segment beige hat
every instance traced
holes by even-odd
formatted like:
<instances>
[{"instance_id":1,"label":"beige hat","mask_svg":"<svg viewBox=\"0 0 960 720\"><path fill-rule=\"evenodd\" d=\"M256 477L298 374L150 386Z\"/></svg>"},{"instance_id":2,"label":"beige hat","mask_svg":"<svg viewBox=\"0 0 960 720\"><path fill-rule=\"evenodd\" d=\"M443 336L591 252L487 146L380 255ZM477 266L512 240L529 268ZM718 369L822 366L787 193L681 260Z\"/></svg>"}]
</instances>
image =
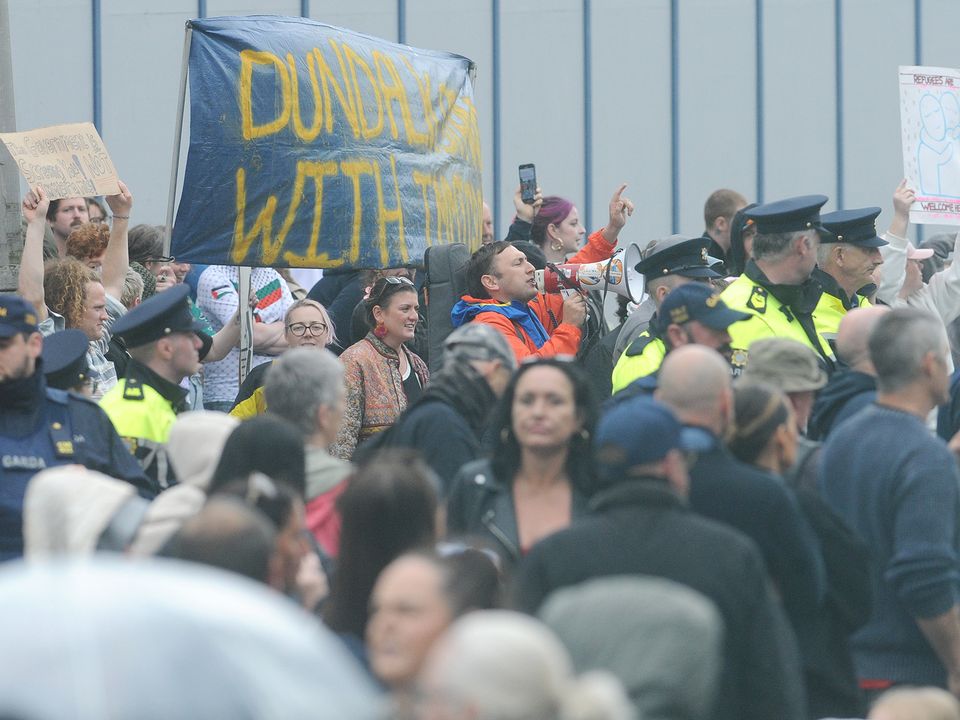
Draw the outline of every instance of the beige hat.
<instances>
[{"instance_id":1,"label":"beige hat","mask_svg":"<svg viewBox=\"0 0 960 720\"><path fill-rule=\"evenodd\" d=\"M820 362L816 352L809 347L792 339L776 337L760 339L754 342L749 347L747 364L741 377L744 382L760 382L769 384L786 392L798 392L819 390L827 383L828 377Z\"/></svg>"},{"instance_id":2,"label":"beige hat","mask_svg":"<svg viewBox=\"0 0 960 720\"><path fill-rule=\"evenodd\" d=\"M95 551L102 536L114 517L124 505L137 499L136 488L132 485L78 465L65 465L46 469L33 476L27 486L24 499L23 518L24 552L27 559L32 560L59 555L89 555Z\"/></svg>"},{"instance_id":3,"label":"beige hat","mask_svg":"<svg viewBox=\"0 0 960 720\"><path fill-rule=\"evenodd\" d=\"M221 412L205 411L191 411L179 415L171 427L167 445L167 452L178 480L182 484L194 485L206 491L220 458L226 439L239 423L237 419Z\"/></svg>"}]
</instances>

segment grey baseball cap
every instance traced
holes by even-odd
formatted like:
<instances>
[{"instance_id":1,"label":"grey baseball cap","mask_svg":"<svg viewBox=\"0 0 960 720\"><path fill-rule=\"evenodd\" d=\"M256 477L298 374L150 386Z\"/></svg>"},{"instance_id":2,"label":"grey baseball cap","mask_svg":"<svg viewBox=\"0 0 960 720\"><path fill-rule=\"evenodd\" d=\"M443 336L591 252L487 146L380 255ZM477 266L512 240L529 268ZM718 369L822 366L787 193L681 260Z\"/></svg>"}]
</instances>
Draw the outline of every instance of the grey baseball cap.
<instances>
[{"instance_id":1,"label":"grey baseball cap","mask_svg":"<svg viewBox=\"0 0 960 720\"><path fill-rule=\"evenodd\" d=\"M827 383L828 377L815 351L802 343L791 339L774 337L757 340L750 345L748 361L741 378L745 382L763 382L779 388L785 392L798 392L819 390Z\"/></svg>"},{"instance_id":2,"label":"grey baseball cap","mask_svg":"<svg viewBox=\"0 0 960 720\"><path fill-rule=\"evenodd\" d=\"M502 334L487 325L476 322L469 322L454 330L445 340L443 344L445 356L455 351L459 356L477 360L490 360L497 359L502 361L504 365L512 371L517 368L517 360L510 346Z\"/></svg>"}]
</instances>

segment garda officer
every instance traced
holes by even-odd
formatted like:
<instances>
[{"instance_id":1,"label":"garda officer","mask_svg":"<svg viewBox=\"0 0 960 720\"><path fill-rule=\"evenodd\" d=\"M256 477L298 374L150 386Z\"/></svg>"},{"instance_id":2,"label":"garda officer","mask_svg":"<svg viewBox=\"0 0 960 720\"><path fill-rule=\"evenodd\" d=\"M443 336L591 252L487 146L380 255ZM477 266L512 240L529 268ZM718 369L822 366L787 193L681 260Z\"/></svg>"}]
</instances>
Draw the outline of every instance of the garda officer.
<instances>
[{"instance_id":1,"label":"garda officer","mask_svg":"<svg viewBox=\"0 0 960 720\"><path fill-rule=\"evenodd\" d=\"M43 339L38 329L37 315L33 306L19 295L0 294L0 561L21 556L23 551L22 516L24 493L28 482L37 471L57 465L79 464L131 483L145 494L148 486L142 470L130 456L107 417L95 403L79 396L46 386L41 356Z\"/></svg>"},{"instance_id":2,"label":"garda officer","mask_svg":"<svg viewBox=\"0 0 960 720\"><path fill-rule=\"evenodd\" d=\"M814 318L817 331L829 340L835 338L844 315L852 308L870 306L870 302L862 293L862 289L874 282L873 273L883 262L879 249L889 243L876 235L875 221L881 211L876 207L839 211L823 215L820 222L832 235L822 237L818 257L818 267L812 276L822 285L823 293L814 312Z\"/></svg>"},{"instance_id":3,"label":"garda officer","mask_svg":"<svg viewBox=\"0 0 960 720\"><path fill-rule=\"evenodd\" d=\"M44 376L48 387L66 391L70 390L89 397L96 391L91 384L87 355L89 343L86 333L77 329L66 329L49 335L44 339L41 358Z\"/></svg>"},{"instance_id":4,"label":"garda officer","mask_svg":"<svg viewBox=\"0 0 960 720\"><path fill-rule=\"evenodd\" d=\"M730 328L734 368L738 369L746 364L751 343L762 337L786 337L794 339L814 349L827 370L833 370L834 360L831 348L815 327L813 313L822 295L822 287L811 276L816 265L821 234L828 236L828 232L821 224L819 210L829 199L821 194L791 198L754 207L747 215L756 225L751 258L747 263L742 275L724 290L721 296L729 307L749 313L751 318Z\"/></svg>"},{"instance_id":5,"label":"garda officer","mask_svg":"<svg viewBox=\"0 0 960 720\"><path fill-rule=\"evenodd\" d=\"M181 284L153 296L134 308L113 325L113 334L122 338L131 356L124 378L101 399L100 403L146 472L157 492L176 482L167 460L166 445L170 428L177 414L186 409L187 392L178 384L185 378L199 371L200 361L210 346L210 338L203 333L190 311L188 286Z\"/></svg>"},{"instance_id":6,"label":"garda officer","mask_svg":"<svg viewBox=\"0 0 960 720\"><path fill-rule=\"evenodd\" d=\"M673 235L663 239L651 241L643 251L641 261L634 268L645 277L645 290L648 296L626 320L618 338L614 353L617 359L612 376L612 392L621 390L638 378L648 375L657 369L665 354L664 344L655 331L657 309L673 289L691 282L706 283L710 280L723 277L711 267L720 261L708 255L709 237L688 238L680 235Z\"/></svg>"},{"instance_id":7,"label":"garda officer","mask_svg":"<svg viewBox=\"0 0 960 720\"><path fill-rule=\"evenodd\" d=\"M680 286L670 292L661 304L652 327L655 337L646 347L658 345L661 349L655 354L642 354L639 359L659 359L648 367L636 366L645 373L613 396L616 401L639 394L651 394L656 388L656 376L664 357L679 346L697 344L716 350L730 362L731 352L729 328L734 323L749 319L749 314L729 309L712 286L701 283L690 283Z\"/></svg>"}]
</instances>

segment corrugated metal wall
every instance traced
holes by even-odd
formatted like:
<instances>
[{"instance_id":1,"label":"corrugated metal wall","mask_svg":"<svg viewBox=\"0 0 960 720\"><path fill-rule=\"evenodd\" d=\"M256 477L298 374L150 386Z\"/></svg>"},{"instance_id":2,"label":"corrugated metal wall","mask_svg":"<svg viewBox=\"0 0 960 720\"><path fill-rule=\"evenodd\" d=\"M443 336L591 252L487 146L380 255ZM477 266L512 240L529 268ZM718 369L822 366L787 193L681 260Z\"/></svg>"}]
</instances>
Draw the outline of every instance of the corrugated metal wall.
<instances>
[{"instance_id":1,"label":"corrugated metal wall","mask_svg":"<svg viewBox=\"0 0 960 720\"><path fill-rule=\"evenodd\" d=\"M736 188L753 200L820 191L832 197L827 209L877 204L889 215L890 197L902 174L896 68L902 64L960 66L955 37L960 21L960 1L940 0L162 0L10 0L18 130L89 119L98 124L119 171L136 194L135 222L162 223L165 217L185 20L202 15L270 14L301 15L408 44L453 51L471 57L478 65L476 92L482 136L485 194L496 209L499 234L509 225L518 163L535 162L544 192L571 198L594 228L605 222L608 196L621 180L639 207L627 239L639 242L675 231L694 234L702 230L702 205L708 193L721 186Z\"/></svg>"}]
</instances>

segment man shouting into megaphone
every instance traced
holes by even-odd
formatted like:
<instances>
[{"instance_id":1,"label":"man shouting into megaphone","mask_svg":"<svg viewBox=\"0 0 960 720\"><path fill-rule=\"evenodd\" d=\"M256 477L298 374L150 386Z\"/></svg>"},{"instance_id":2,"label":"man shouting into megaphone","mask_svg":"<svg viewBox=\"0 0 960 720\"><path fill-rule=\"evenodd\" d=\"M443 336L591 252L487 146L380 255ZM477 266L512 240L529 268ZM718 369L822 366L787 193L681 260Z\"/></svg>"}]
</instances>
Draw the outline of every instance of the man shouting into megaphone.
<instances>
[{"instance_id":1,"label":"man shouting into megaphone","mask_svg":"<svg viewBox=\"0 0 960 720\"><path fill-rule=\"evenodd\" d=\"M464 295L453 308L451 318L455 328L472 321L490 325L506 338L519 361L531 356L543 358L559 355L576 355L580 345L587 316L586 305L582 293L571 293L566 295L538 293L534 268L522 251L507 241L498 241L481 246L470 258L466 273L468 295ZM570 259L568 263L583 263L601 260L596 255L596 245L603 241L607 258L613 253L619 233L633 210L633 203L622 196L624 185L618 189L610 203L610 218L607 226L591 235L590 243Z\"/></svg>"}]
</instances>

